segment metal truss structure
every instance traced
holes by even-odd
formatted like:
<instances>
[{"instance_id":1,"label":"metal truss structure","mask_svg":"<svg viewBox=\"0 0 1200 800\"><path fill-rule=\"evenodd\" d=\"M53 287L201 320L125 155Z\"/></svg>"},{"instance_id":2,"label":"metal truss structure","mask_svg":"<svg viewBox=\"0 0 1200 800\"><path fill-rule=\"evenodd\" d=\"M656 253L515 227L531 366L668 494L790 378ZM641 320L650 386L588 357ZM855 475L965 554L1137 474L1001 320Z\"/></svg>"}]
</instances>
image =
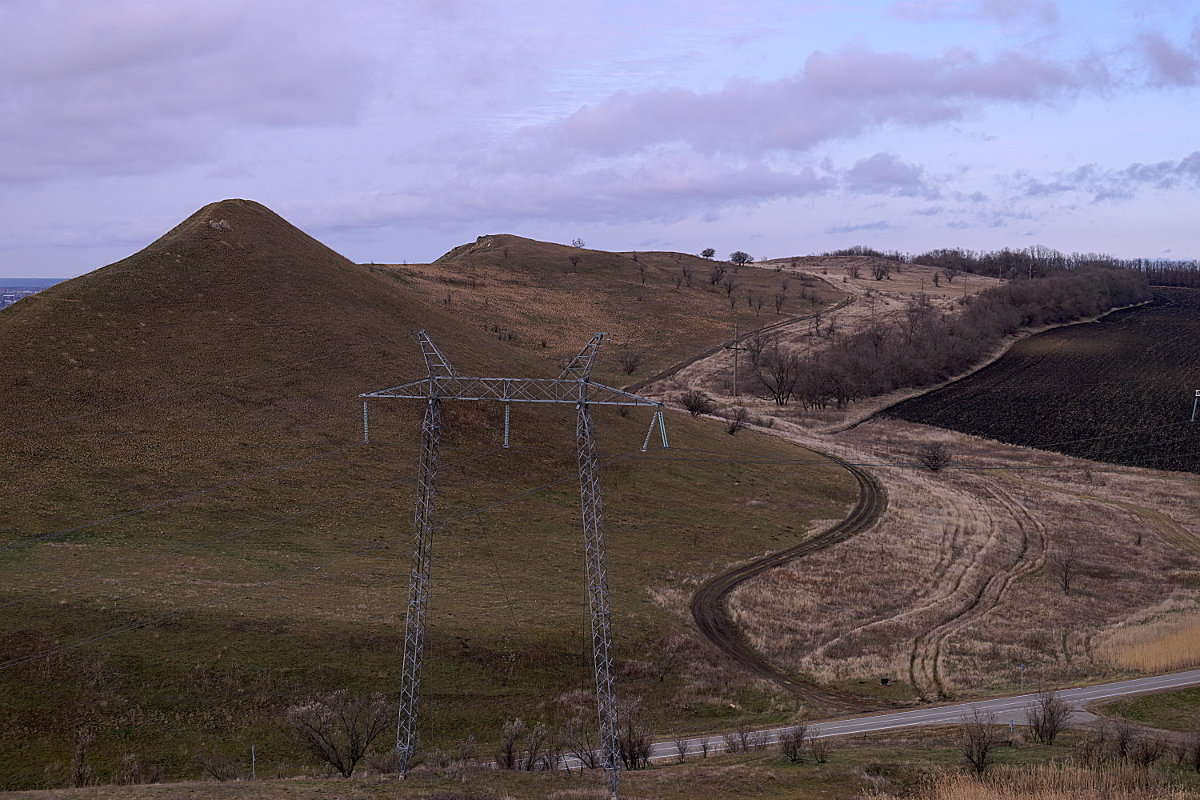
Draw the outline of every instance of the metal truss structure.
<instances>
[{"instance_id":1,"label":"metal truss structure","mask_svg":"<svg viewBox=\"0 0 1200 800\"><path fill-rule=\"evenodd\" d=\"M591 405L646 406L655 409L641 450L646 450L657 423L664 448L668 446L662 403L592 381L589 376L606 333L597 333L556 379L463 377L422 330L417 332L429 377L364 395L364 440L369 441L368 401L372 399L408 399L425 401L409 586L396 746L401 776L406 776L417 747L416 725L425 638L425 621L430 589L431 542L433 530L441 432L441 401L446 400L497 401L505 404L504 447L509 445L509 411L512 403L574 404L576 408L576 440L595 681L602 761L613 799L617 798L621 766L611 626L610 592L607 577L605 540L599 463Z\"/></svg>"}]
</instances>

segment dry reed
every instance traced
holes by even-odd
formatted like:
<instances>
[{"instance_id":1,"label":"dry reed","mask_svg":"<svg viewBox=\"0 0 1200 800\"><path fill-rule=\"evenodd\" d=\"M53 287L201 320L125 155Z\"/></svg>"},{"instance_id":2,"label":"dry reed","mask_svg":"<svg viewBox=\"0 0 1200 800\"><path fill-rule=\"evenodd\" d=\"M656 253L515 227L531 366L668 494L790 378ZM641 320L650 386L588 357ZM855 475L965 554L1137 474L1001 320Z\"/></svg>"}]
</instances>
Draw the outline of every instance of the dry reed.
<instances>
[{"instance_id":1,"label":"dry reed","mask_svg":"<svg viewBox=\"0 0 1200 800\"><path fill-rule=\"evenodd\" d=\"M1117 630L1097 647L1097 655L1106 662L1122 668L1144 671L1159 672L1196 666L1200 664L1200 613L1193 613L1186 618L1138 627L1126 627Z\"/></svg>"},{"instance_id":2,"label":"dry reed","mask_svg":"<svg viewBox=\"0 0 1200 800\"><path fill-rule=\"evenodd\" d=\"M916 796L920 800L1080 800L1180 800L1197 797L1194 793L1168 785L1154 773L1127 767L1117 767L1095 770L1072 765L1048 765L1031 768L998 769L979 779L963 773L944 773L933 777L921 793ZM894 800L895 795L884 793L871 793L864 796L870 800Z\"/></svg>"}]
</instances>

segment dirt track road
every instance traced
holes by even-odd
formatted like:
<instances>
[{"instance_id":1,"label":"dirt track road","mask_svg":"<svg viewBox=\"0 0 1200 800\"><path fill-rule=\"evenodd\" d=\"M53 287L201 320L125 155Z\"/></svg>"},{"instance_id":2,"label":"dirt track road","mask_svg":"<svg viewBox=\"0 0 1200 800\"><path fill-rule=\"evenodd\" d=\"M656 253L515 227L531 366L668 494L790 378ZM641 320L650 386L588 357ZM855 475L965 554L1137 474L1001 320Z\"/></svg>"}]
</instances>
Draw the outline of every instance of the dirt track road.
<instances>
[{"instance_id":1,"label":"dirt track road","mask_svg":"<svg viewBox=\"0 0 1200 800\"><path fill-rule=\"evenodd\" d=\"M879 706L877 702L794 678L774 666L748 644L728 613L727 596L742 582L794 559L829 547L871 528L887 506L886 492L873 476L858 467L832 455L826 456L850 472L858 482L859 498L846 518L820 533L795 546L748 563L710 579L694 595L691 605L692 614L701 633L724 652L753 673L826 710L860 709Z\"/></svg>"}]
</instances>

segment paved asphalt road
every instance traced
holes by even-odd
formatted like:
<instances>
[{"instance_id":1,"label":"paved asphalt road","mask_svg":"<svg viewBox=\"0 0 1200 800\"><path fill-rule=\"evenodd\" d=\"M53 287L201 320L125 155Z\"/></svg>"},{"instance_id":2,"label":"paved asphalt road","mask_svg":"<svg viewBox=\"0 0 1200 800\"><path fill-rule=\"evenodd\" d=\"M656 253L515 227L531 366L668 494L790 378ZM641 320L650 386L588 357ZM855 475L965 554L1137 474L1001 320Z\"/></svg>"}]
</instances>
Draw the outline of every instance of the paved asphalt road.
<instances>
[{"instance_id":1,"label":"paved asphalt road","mask_svg":"<svg viewBox=\"0 0 1200 800\"><path fill-rule=\"evenodd\" d=\"M841 736L929 725L955 725L977 708L982 713L994 712L997 724L1025 724L1025 710L1037 699L1035 693L965 703L807 723L809 734L821 737ZM1082 708L1097 702L1124 697L1166 691L1200 685L1200 669L1095 685L1088 687L1060 690L1057 695L1075 709L1071 722L1078 725L1093 717ZM700 754L703 750L703 742L707 740L709 754L725 750L724 738L721 734L686 739L686 754ZM653 746L651 760L665 760L677 758L679 750L676 742L660 742ZM757 730L753 734L763 736L767 744L777 743L784 732L791 731L791 726Z\"/></svg>"}]
</instances>

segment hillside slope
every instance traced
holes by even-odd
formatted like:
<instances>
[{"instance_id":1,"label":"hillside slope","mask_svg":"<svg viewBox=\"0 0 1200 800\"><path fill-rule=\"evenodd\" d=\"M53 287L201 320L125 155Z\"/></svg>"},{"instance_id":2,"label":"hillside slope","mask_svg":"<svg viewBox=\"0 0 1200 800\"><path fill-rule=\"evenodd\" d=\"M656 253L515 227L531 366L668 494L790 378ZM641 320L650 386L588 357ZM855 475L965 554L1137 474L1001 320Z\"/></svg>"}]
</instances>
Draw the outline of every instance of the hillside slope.
<instances>
[{"instance_id":1,"label":"hillside slope","mask_svg":"<svg viewBox=\"0 0 1200 800\"><path fill-rule=\"evenodd\" d=\"M424 327L463 372L554 376L555 365L494 337L417 285L351 263L255 202L231 200L204 207L148 248L0 313L1 461L5 514L0 525L0 719L0 785L13 788L66 782L78 730L95 735L87 760L101 780L112 779L129 752L179 778L197 778L202 755L238 758L256 744L261 775L305 770L305 756L288 737L284 717L287 706L338 688L396 696L420 408L401 401L372 411L373 445L362 447L359 393L422 377L424 370L412 331ZM500 408L448 403L427 670L425 743L448 748L469 732L489 742L505 718L561 715L556 699L589 682L571 410L514 408L512 450L500 452ZM764 694L689 641L660 599L736 561L800 538L812 521L839 517L854 495L848 476L820 459L783 471L773 464L639 461L646 415L598 412L622 693L641 695L659 725L706 728L733 705L782 713ZM806 452L747 433L732 438L714 424L671 418L672 444L744 460L810 459ZM575 351L592 332L573 321L555 348Z\"/></svg>"},{"instance_id":2,"label":"hillside slope","mask_svg":"<svg viewBox=\"0 0 1200 800\"><path fill-rule=\"evenodd\" d=\"M612 333L612 344L597 363L597 376L615 384L646 376L729 339L736 323L744 332L831 305L845 296L827 283L749 266L737 268L732 264L674 252L609 252L537 241L508 234L495 234L458 246L428 265L375 265L371 268L438 302L442 308L472 320L476 329L555 365L566 354L556 342L576 338L578 330L604 330ZM640 363L631 369L621 361L622 354L640 354Z\"/></svg>"}]
</instances>

